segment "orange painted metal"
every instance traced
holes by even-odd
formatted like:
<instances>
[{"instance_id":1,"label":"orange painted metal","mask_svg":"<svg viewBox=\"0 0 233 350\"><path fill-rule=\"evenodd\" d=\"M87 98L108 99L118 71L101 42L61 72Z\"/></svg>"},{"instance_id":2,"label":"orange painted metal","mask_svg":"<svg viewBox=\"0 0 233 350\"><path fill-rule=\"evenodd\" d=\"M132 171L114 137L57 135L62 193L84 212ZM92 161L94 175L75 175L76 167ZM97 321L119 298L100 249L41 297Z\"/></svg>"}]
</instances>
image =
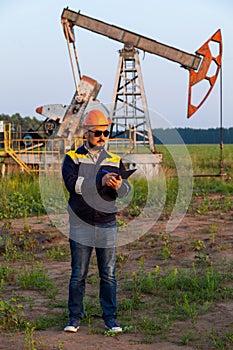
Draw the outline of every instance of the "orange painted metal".
<instances>
[{"instance_id":1,"label":"orange painted metal","mask_svg":"<svg viewBox=\"0 0 233 350\"><path fill-rule=\"evenodd\" d=\"M199 71L190 70L189 75L189 82L188 103L188 118L190 118L201 106L207 98L212 90L218 76L221 67L222 61L222 40L220 28L209 40L204 43L196 53L203 57L202 61L198 70ZM207 80L209 83L209 88L207 92L199 104L195 106L192 102L192 90L193 86L199 83L204 80ZM219 52L217 56L213 58L209 45L211 41L219 43ZM213 61L217 66L215 74L211 76L208 75L208 71L210 66Z\"/></svg>"}]
</instances>

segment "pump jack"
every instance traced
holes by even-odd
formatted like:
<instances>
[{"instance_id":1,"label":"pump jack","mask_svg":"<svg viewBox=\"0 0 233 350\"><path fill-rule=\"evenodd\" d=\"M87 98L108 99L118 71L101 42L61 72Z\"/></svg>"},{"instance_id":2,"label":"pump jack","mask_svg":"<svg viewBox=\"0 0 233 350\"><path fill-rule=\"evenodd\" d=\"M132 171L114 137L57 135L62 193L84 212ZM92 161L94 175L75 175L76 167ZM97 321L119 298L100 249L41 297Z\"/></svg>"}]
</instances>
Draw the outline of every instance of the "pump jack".
<instances>
[{"instance_id":1,"label":"pump jack","mask_svg":"<svg viewBox=\"0 0 233 350\"><path fill-rule=\"evenodd\" d=\"M77 52L75 46L74 26L78 26L122 43L124 44L124 48L120 51L120 55L115 86L110 114L112 121L111 137L125 136L133 133L133 147L128 149L128 153L135 153L136 145L139 144L148 145L152 154L156 154L143 82L139 59L138 50L154 54L180 64L184 68L188 70L189 74L188 104L187 117L190 118L201 106L207 98L213 88L219 73L221 67L222 55L222 46L221 31L217 30L215 34L208 40L193 54L188 53L138 34L84 15L66 8L62 11L61 20L67 42L76 89L74 96L69 106L55 105L50 105L37 108L36 111L44 116L48 119L60 119L59 125L56 132L57 137L74 137L81 136L82 118L89 103L95 101L101 86L98 82L86 76L81 76ZM193 88L204 80L208 81L208 90L197 106L193 102ZM218 49L217 55L213 56L210 45L211 42L217 43ZM211 65L215 65L215 73L211 76L208 75L209 69ZM77 83L77 72L81 83ZM73 45L73 55L71 47Z\"/></svg>"}]
</instances>

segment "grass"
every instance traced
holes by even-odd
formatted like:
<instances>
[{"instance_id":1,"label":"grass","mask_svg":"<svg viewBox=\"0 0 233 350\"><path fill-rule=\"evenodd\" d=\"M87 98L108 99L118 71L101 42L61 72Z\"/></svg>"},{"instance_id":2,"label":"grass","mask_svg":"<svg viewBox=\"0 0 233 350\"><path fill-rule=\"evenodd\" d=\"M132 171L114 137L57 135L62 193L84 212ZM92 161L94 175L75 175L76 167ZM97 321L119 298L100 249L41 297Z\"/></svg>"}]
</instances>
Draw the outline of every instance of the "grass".
<instances>
[{"instance_id":1,"label":"grass","mask_svg":"<svg viewBox=\"0 0 233 350\"><path fill-rule=\"evenodd\" d=\"M193 263L189 269L178 269L163 271L157 270L154 272L147 272L140 268L138 273L133 273L132 281L127 281L125 284L125 288L132 291L132 299L138 301L144 293L163 296L164 302L169 302L169 306L175 307L183 305L183 310L188 310L191 301L192 304L196 302L203 305L206 303L211 303L215 300L219 300L230 297L231 299L233 296L233 288L222 288L221 285L224 280L231 280L231 277L227 274L220 273L211 266L205 269L198 267Z\"/></svg>"},{"instance_id":2,"label":"grass","mask_svg":"<svg viewBox=\"0 0 233 350\"><path fill-rule=\"evenodd\" d=\"M51 195L48 193L43 194L43 200L41 197L41 189L39 183L39 176L36 174L30 175L19 173L4 178L0 183L0 189L2 197L0 204L0 220L7 219L12 219L21 217L38 216L46 214L46 209L51 213L57 213L60 209L64 211L64 205L62 195L57 192L56 179L52 177L48 179L43 177L44 183L50 182L47 188L51 189ZM224 168L227 174L226 178L217 177L211 176L219 173L219 154L218 145L188 145L187 149L191 157L194 174L210 175L210 177L194 177L193 195L201 195L211 193L219 193L230 196L233 194L233 181L224 181L233 177L233 164L232 159L233 149L233 145L225 145L223 149L223 160ZM168 150L165 146L158 146L158 150L164 154L163 166L163 171L166 177L166 189L164 187L164 183L158 179L153 183L153 181L149 184L150 190L148 194L148 183L145 181L134 181L134 193L129 210L129 215L134 216L139 215L145 203L156 208L160 208L164 200L164 191L166 190L166 210L170 213L175 203L179 187L178 179L173 177L178 173L172 157L178 158L177 154L183 156L183 150L184 146L178 145L170 145ZM181 159L180 164L185 166L185 159ZM150 196L151 192L157 195ZM62 192L62 187L58 189Z\"/></svg>"},{"instance_id":3,"label":"grass","mask_svg":"<svg viewBox=\"0 0 233 350\"><path fill-rule=\"evenodd\" d=\"M60 196L55 191L56 186L52 186L53 178L49 182L53 189L51 195L47 194L42 199L40 192L39 179L38 175L16 174L6 177L0 184L0 188L3 199L0 204L0 220L7 219L8 220L21 217L38 216L46 214L46 208L51 213L56 213L59 209L60 204L63 210L64 203ZM158 150L164 154L163 171L167 177L166 182L166 189L164 187L164 183L157 179L154 183L150 184L150 191L148 195L148 184L144 181L137 180L133 182L135 192L128 210L129 216L138 216L146 202L152 207L160 209L165 199L166 214L170 213L175 203L179 187L178 179L173 177L176 173L175 165L169 152L175 153L179 153L180 145L169 146L169 151L163 146L158 146ZM194 174L213 175L218 173L219 158L218 145L188 145L187 148L191 158L193 167ZM193 196L209 194L210 193L220 193L227 197L224 204L230 206L231 201L230 197L233 193L233 181L228 181L224 178L211 176L209 177L195 177L193 187ZM225 169L226 170L228 179L233 176L233 167L232 163L233 145L226 145L223 152ZM166 190L166 199L164 197L164 191ZM157 194L150 197L150 193ZM175 151L171 151L174 147Z\"/></svg>"},{"instance_id":4,"label":"grass","mask_svg":"<svg viewBox=\"0 0 233 350\"><path fill-rule=\"evenodd\" d=\"M66 260L70 253L69 251L69 247L66 245L63 246L59 245L57 246L53 246L50 248L46 250L46 257L52 260L62 261Z\"/></svg>"},{"instance_id":5,"label":"grass","mask_svg":"<svg viewBox=\"0 0 233 350\"><path fill-rule=\"evenodd\" d=\"M54 297L57 291L53 282L49 279L47 271L43 271L42 267L37 265L36 269L33 265L29 268L26 266L24 269L24 271L18 274L17 283L24 289L34 289L42 291L46 291L49 295Z\"/></svg>"},{"instance_id":6,"label":"grass","mask_svg":"<svg viewBox=\"0 0 233 350\"><path fill-rule=\"evenodd\" d=\"M4 300L0 298L0 316L1 314L0 330L5 330L3 329L12 330L18 330L22 329L24 324L23 314L23 305L19 303L17 299L12 297L8 300Z\"/></svg>"},{"instance_id":7,"label":"grass","mask_svg":"<svg viewBox=\"0 0 233 350\"><path fill-rule=\"evenodd\" d=\"M0 187L2 199L0 203L0 220L13 218L20 217L26 217L28 216L46 214L42 203L39 189L38 176L36 175L30 175L18 173L7 177L0 182Z\"/></svg>"},{"instance_id":8,"label":"grass","mask_svg":"<svg viewBox=\"0 0 233 350\"><path fill-rule=\"evenodd\" d=\"M177 322L190 322L191 324L188 329L184 327L179 336L179 342L184 345L195 344L199 340L194 336L197 326L198 318L206 313L218 302L223 303L233 299L232 276L232 269L233 263L219 262L215 264L211 261L186 261L185 266L175 267L171 258L167 256L165 260L159 254L163 248L169 246L171 252L178 243L162 232L153 239L154 247L150 251L156 253L156 262L160 261L160 265L156 265L153 270L146 267L147 261L147 256L140 258L135 266L135 271L131 272L126 268L130 266L129 255L120 252L117 258L119 284L118 316L125 333L133 334L141 334L141 343L153 343L165 339L169 340L169 334L175 331ZM0 271L0 277L4 284L4 297L0 298L0 331L21 331L25 336L25 342L30 350L34 347L40 349L34 337L36 331L48 329L60 331L68 319L67 302L64 297L64 291L59 296L59 291L62 287L56 278L51 279L48 275L48 270L35 261L43 257L43 263L55 261L61 268L65 258L57 259L57 250L48 256L46 250L40 250L35 255L31 265L24 266L23 260L19 260L17 265L14 264L14 269L10 267L11 261L5 261ZM97 326L101 318L101 311L98 294L98 275L96 269L96 260L92 257L90 270L95 269L95 273L91 273L87 280L87 294L84 301L85 309L84 326L88 327L88 334L101 334L112 337L111 332L105 332ZM232 343L232 333L226 331L223 335L214 329L205 337L205 347L208 342L215 349L227 349ZM35 314L32 321L30 316L36 306L37 298L28 298L28 291L35 291L41 293L41 306L49 311L39 314ZM205 250L207 247L201 239L186 242L190 251L194 250L198 252ZM133 254L134 249L141 251L136 242L128 248L129 254ZM143 238L143 249L147 250L147 243L151 242L150 237ZM215 233L216 228L209 226L210 234ZM199 349L207 349L198 343ZM12 294L17 288L17 295ZM27 297L22 297L25 290ZM214 238L211 243L217 243Z\"/></svg>"},{"instance_id":9,"label":"grass","mask_svg":"<svg viewBox=\"0 0 233 350\"><path fill-rule=\"evenodd\" d=\"M217 222L212 221L197 232L193 232L183 240L162 231L152 235L148 233L119 252L117 259L117 271L119 284L118 316L125 333L140 335L141 343L154 343L165 340L184 346L189 345L202 350L211 349L231 349L233 344L233 333L229 325L222 325L221 329L213 327L209 332L197 331L199 319L221 303L233 302L232 275L233 261L213 259L216 252L232 249L232 241L219 231ZM0 331L5 332L21 331L25 338L25 348L29 350L42 349L44 345L34 338L35 332L46 329L61 330L68 319L67 302L64 292L64 283L68 289L68 276L63 276L63 281L49 275L49 264L56 264L56 269L62 271L65 263L70 263L69 245L57 242L43 246L26 220L32 215L46 214L40 195L39 180L37 175L16 174L5 178L0 183L0 187L3 200L0 205L0 219L4 220L0 237L1 262L0 273ZM218 177L194 177L194 188L187 214L196 216L213 211L218 219L224 219L226 213L231 213L233 208L232 196L233 192L232 182ZM96 260L91 258L90 273L87 282L87 296L85 300L85 313L84 324L88 329L88 334L103 334L103 336L114 336L109 332L105 333L99 326L101 315L98 294L98 278ZM132 218L139 215L147 200L153 210L161 205L162 198L159 193L163 190L163 184L158 181L152 184L153 194L152 198L147 198L148 184L141 180L135 180L134 184L135 192L131 204L124 210L125 214ZM191 144L188 148L192 161L195 174L214 174L218 172L219 158L218 146L214 145L196 146ZM168 217L176 200L178 188L178 179L174 177L176 170L169 153L164 146L157 146L164 154L163 170L166 175L166 192L165 204L161 217L161 221ZM225 170L229 176L233 177L233 145L226 145L223 150ZM25 218L21 229L14 228L14 219L18 217ZM42 312L32 313L36 308L39 295ZM176 254L184 249L184 253L179 261L175 259ZM120 217L117 223L124 228L124 217ZM193 255L191 260L185 259L185 254ZM63 349L63 343L58 343L57 348ZM181 324L183 325L177 334L176 329ZM49 232L43 232L43 236L49 236ZM54 203L51 199L51 210Z\"/></svg>"},{"instance_id":10,"label":"grass","mask_svg":"<svg viewBox=\"0 0 233 350\"><path fill-rule=\"evenodd\" d=\"M232 159L233 149L233 144L228 144L223 146L222 155L221 157L219 145L212 144L210 145L169 145L169 149L164 145L159 145L156 147L158 151L163 153L163 166L168 169L175 169L175 164L171 153L178 154L180 153L182 156L182 150L185 146L191 158L193 170L194 174L205 174L214 175L219 173L220 167L220 160L222 157L224 168L228 175L232 177L233 175Z\"/></svg>"}]
</instances>

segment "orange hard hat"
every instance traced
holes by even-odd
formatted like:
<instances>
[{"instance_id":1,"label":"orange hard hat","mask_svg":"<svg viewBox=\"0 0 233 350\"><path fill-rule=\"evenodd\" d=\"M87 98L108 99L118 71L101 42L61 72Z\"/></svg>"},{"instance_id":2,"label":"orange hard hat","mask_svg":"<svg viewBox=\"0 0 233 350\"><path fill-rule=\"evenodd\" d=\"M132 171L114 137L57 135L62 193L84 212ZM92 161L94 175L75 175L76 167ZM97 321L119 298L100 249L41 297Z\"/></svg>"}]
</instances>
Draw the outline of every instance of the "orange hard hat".
<instances>
[{"instance_id":1,"label":"orange hard hat","mask_svg":"<svg viewBox=\"0 0 233 350\"><path fill-rule=\"evenodd\" d=\"M109 117L107 118L103 112L99 110L91 110L91 111L87 113L88 114L84 117L84 121L83 126L85 127L104 126L109 126L111 123L111 121Z\"/></svg>"}]
</instances>

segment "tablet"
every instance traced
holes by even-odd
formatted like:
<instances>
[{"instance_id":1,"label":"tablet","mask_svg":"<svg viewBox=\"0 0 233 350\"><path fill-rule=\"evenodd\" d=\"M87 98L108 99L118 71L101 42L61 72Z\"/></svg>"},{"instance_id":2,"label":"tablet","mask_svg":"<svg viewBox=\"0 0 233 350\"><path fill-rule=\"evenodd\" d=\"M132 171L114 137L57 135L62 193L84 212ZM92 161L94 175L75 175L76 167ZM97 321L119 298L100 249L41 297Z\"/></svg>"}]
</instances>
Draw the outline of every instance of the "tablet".
<instances>
[{"instance_id":1,"label":"tablet","mask_svg":"<svg viewBox=\"0 0 233 350\"><path fill-rule=\"evenodd\" d=\"M121 171L119 175L124 179L126 179L134 173L137 169L135 168L133 169L125 170Z\"/></svg>"}]
</instances>

